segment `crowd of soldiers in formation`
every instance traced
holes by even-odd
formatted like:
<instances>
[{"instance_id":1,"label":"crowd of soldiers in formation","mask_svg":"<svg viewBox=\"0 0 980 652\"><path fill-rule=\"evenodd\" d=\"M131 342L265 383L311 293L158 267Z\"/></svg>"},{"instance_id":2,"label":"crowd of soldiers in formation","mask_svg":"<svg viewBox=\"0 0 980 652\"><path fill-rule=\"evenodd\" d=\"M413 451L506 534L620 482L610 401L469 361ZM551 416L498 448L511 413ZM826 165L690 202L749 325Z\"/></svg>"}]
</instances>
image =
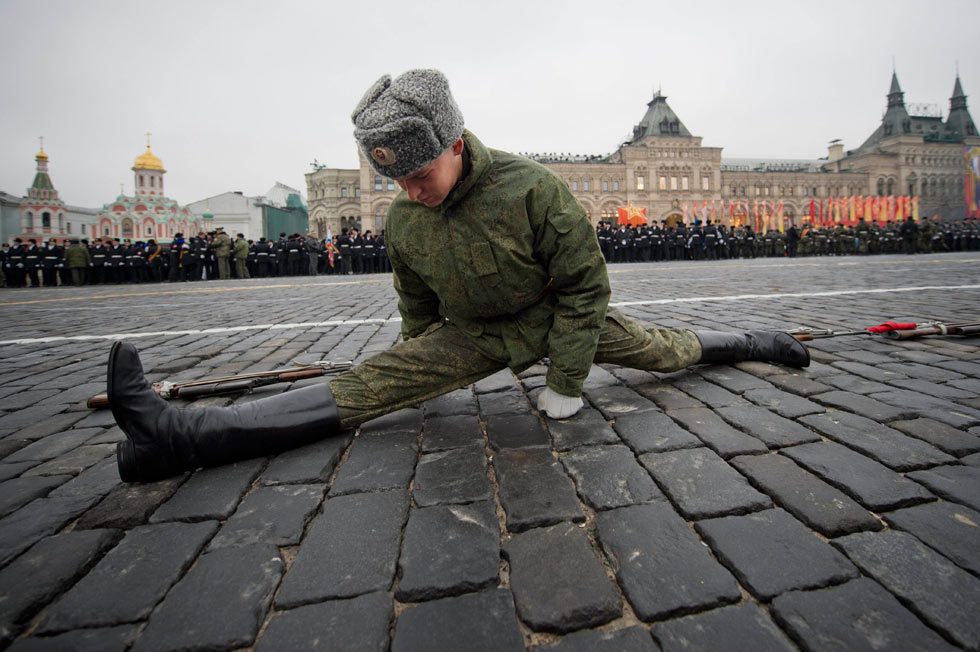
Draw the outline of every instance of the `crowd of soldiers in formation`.
<instances>
[{"instance_id":1,"label":"crowd of soldiers in formation","mask_svg":"<svg viewBox=\"0 0 980 652\"><path fill-rule=\"evenodd\" d=\"M0 287L51 287L59 285L88 285L136 283L183 282L232 278L273 277L340 274L365 274L391 271L384 244L384 231L376 236L367 230L362 236L356 229L343 229L341 235L321 239L312 233L306 235L281 233L278 239L247 240L240 233L234 242L220 229L187 238L178 232L170 243L160 244L152 239L145 241L118 238L72 239L63 246L54 239L39 245L33 238L26 241L16 237L12 246L4 243L0 252Z\"/></svg>"},{"instance_id":2,"label":"crowd of soldiers in formation","mask_svg":"<svg viewBox=\"0 0 980 652\"><path fill-rule=\"evenodd\" d=\"M169 244L112 238L73 239L65 247L53 239L46 243L16 238L12 247L4 242L0 251L0 287L37 287L162 282L181 282L233 278L366 274L391 271L384 243L384 235L344 228L339 236L321 239L312 233L306 235L281 233L278 240L247 240L240 233L234 243L220 229L185 239L179 232ZM859 220L857 224L798 228L792 225L781 232L772 229L758 234L748 224L731 228L709 220L703 223L628 226L599 221L595 232L607 263L797 256L980 251L980 220L941 223L923 218L918 223L911 218L902 222L892 221L881 224Z\"/></svg>"},{"instance_id":3,"label":"crowd of soldiers in formation","mask_svg":"<svg viewBox=\"0 0 980 652\"><path fill-rule=\"evenodd\" d=\"M750 225L742 225L732 228L710 220L689 225L680 222L668 228L667 223L633 226L600 222L596 228L596 235L606 261L610 263L635 262L660 262L676 260L707 260L762 257L884 254L895 253L920 253L980 250L980 221L969 219L962 221L942 223L924 218L917 222L911 217L903 221L889 221L881 225L861 219L854 225L834 225L798 228L792 224L781 232L774 229L756 233Z\"/></svg>"}]
</instances>

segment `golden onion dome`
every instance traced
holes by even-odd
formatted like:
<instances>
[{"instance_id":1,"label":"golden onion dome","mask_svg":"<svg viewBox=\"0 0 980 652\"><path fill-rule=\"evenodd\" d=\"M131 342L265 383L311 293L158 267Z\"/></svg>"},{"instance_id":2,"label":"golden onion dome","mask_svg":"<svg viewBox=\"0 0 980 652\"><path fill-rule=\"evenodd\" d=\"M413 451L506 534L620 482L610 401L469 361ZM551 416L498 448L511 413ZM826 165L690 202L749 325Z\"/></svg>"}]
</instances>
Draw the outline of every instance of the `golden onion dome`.
<instances>
[{"instance_id":1,"label":"golden onion dome","mask_svg":"<svg viewBox=\"0 0 980 652\"><path fill-rule=\"evenodd\" d=\"M43 147L36 155L35 159L40 161L41 160L47 161L48 159L48 155L44 152Z\"/></svg>"},{"instance_id":2,"label":"golden onion dome","mask_svg":"<svg viewBox=\"0 0 980 652\"><path fill-rule=\"evenodd\" d=\"M136 159L132 169L157 170L165 172L163 165L161 160L151 152L149 145L148 144L146 151Z\"/></svg>"}]
</instances>

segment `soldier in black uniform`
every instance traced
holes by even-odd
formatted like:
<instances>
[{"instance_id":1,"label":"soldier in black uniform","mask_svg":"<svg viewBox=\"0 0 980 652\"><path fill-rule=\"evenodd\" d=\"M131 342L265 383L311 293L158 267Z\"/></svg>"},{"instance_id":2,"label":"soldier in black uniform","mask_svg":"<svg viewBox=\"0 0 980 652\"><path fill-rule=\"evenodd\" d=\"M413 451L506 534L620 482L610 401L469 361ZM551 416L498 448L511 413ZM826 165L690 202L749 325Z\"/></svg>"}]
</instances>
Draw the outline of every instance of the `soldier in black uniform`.
<instances>
[{"instance_id":1,"label":"soldier in black uniform","mask_svg":"<svg viewBox=\"0 0 980 652\"><path fill-rule=\"evenodd\" d=\"M286 255L286 274L293 276L299 275L303 272L301 268L303 245L302 240L298 234L291 234L287 240L285 245Z\"/></svg>"},{"instance_id":2,"label":"soldier in black uniform","mask_svg":"<svg viewBox=\"0 0 980 652\"><path fill-rule=\"evenodd\" d=\"M383 273L392 271L388 257L385 242L385 230L383 229L376 239L378 266L378 271Z\"/></svg>"},{"instance_id":3,"label":"soldier in black uniform","mask_svg":"<svg viewBox=\"0 0 980 652\"><path fill-rule=\"evenodd\" d=\"M674 260L684 260L689 258L688 239L688 231L685 223L679 221L675 224L674 245Z\"/></svg>"},{"instance_id":4,"label":"soldier in black uniform","mask_svg":"<svg viewBox=\"0 0 980 652\"><path fill-rule=\"evenodd\" d=\"M341 231L341 235L337 237L335 244L339 250L340 258L340 273L346 275L352 274L351 255L351 242L348 230L345 226Z\"/></svg>"},{"instance_id":5,"label":"soldier in black uniform","mask_svg":"<svg viewBox=\"0 0 980 652\"><path fill-rule=\"evenodd\" d=\"M10 247L8 243L4 242L0 245L0 287L9 287L8 282L10 273L9 266Z\"/></svg>"},{"instance_id":6,"label":"soldier in black uniform","mask_svg":"<svg viewBox=\"0 0 980 652\"><path fill-rule=\"evenodd\" d=\"M170 245L168 252L168 282L178 282L182 280L181 269L181 260L184 254L184 250L185 242L182 233L176 233Z\"/></svg>"},{"instance_id":7,"label":"soldier in black uniform","mask_svg":"<svg viewBox=\"0 0 980 652\"><path fill-rule=\"evenodd\" d=\"M24 269L32 287L38 287L40 284L38 271L41 266L41 252L36 243L36 239L29 239L23 255L24 263Z\"/></svg>"},{"instance_id":8,"label":"soldier in black uniform","mask_svg":"<svg viewBox=\"0 0 980 652\"><path fill-rule=\"evenodd\" d=\"M711 220L707 220L702 232L703 236L704 256L707 260L717 260L717 252L716 248L718 239L717 227L713 224Z\"/></svg>"},{"instance_id":9,"label":"soldier in black uniform","mask_svg":"<svg viewBox=\"0 0 980 652\"><path fill-rule=\"evenodd\" d=\"M40 263L42 279L44 287L53 287L57 286L58 282L57 278L59 265L63 264L63 252L54 239L50 239L41 251L41 259Z\"/></svg>"},{"instance_id":10,"label":"soldier in black uniform","mask_svg":"<svg viewBox=\"0 0 980 652\"><path fill-rule=\"evenodd\" d=\"M154 239L149 239L147 243L145 251L148 268L149 278L152 282L158 283L162 281L162 272L163 262L162 249Z\"/></svg>"},{"instance_id":11,"label":"soldier in black uniform","mask_svg":"<svg viewBox=\"0 0 980 652\"><path fill-rule=\"evenodd\" d=\"M363 273L363 247L364 245L363 238L357 229L351 229L350 234L351 244L352 270L354 274L359 274Z\"/></svg>"},{"instance_id":12,"label":"soldier in black uniform","mask_svg":"<svg viewBox=\"0 0 980 652\"><path fill-rule=\"evenodd\" d=\"M288 239L285 232L279 234L279 238L277 242L274 243L274 248L276 260L276 275L281 277L286 275L288 269L287 265L288 245L287 247Z\"/></svg>"},{"instance_id":13,"label":"soldier in black uniform","mask_svg":"<svg viewBox=\"0 0 980 652\"><path fill-rule=\"evenodd\" d=\"M275 257L272 250L272 247L263 236L255 245L255 264L258 278L266 278L269 274L269 267Z\"/></svg>"},{"instance_id":14,"label":"soldier in black uniform","mask_svg":"<svg viewBox=\"0 0 980 652\"><path fill-rule=\"evenodd\" d=\"M375 273L376 246L375 239L371 231L369 230L365 232L363 239L364 246L363 253L363 261L364 273Z\"/></svg>"}]
</instances>

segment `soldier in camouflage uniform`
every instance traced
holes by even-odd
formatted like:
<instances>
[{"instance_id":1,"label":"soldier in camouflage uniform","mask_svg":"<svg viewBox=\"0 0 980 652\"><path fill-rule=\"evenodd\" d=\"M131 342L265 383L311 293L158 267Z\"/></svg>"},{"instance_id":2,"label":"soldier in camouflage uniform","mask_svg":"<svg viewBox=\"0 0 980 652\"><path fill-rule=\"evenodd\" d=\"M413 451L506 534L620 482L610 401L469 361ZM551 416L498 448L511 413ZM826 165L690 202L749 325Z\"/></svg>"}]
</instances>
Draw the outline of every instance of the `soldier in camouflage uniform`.
<instances>
[{"instance_id":1,"label":"soldier in camouflage uniform","mask_svg":"<svg viewBox=\"0 0 980 652\"><path fill-rule=\"evenodd\" d=\"M673 371L696 363L727 363L754 358L805 367L810 361L805 347L788 334L760 331L739 334L675 329L646 329L608 306L610 288L605 265L593 228L563 179L530 159L487 148L467 129L441 72L415 69L394 80L385 75L369 89L353 113L355 135L366 158L379 174L395 179L403 191L389 205L386 240L401 317L402 342L330 381L241 405L182 410L163 402L146 383L134 347L117 342L109 356L108 397L115 419L128 438L118 448L119 471L124 481L150 480L200 466L210 466L298 446L467 385L507 367L518 373L545 357L550 360L545 387L538 397L537 410L552 418L571 418L582 406L581 389L593 363L613 363L653 371Z\"/></svg>"}]
</instances>

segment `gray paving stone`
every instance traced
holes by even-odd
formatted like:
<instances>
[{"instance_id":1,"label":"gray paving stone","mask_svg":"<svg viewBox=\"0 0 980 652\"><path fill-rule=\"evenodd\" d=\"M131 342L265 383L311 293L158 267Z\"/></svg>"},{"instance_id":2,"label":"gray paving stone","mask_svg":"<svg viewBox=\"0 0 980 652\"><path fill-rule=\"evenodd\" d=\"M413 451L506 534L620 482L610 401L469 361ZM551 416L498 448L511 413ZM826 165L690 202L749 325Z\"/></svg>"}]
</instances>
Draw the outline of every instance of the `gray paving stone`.
<instances>
[{"instance_id":1,"label":"gray paving stone","mask_svg":"<svg viewBox=\"0 0 980 652\"><path fill-rule=\"evenodd\" d=\"M859 376L871 381L884 383L888 381L908 378L907 374L895 368L890 369L882 368L878 365L868 365L860 362L840 361L832 363L833 367L853 375Z\"/></svg>"},{"instance_id":2,"label":"gray paving stone","mask_svg":"<svg viewBox=\"0 0 980 652\"><path fill-rule=\"evenodd\" d=\"M502 451L508 449L519 449L532 447L551 446L551 439L538 417L530 414L518 414L504 415L487 416L486 423L487 435L491 448L497 451Z\"/></svg>"},{"instance_id":3,"label":"gray paving stone","mask_svg":"<svg viewBox=\"0 0 980 652\"><path fill-rule=\"evenodd\" d=\"M463 388L446 393L439 397L430 400L423 403L423 408L427 427L430 420L437 417L442 417L468 415L476 415L478 411L478 405L472 389L468 388Z\"/></svg>"},{"instance_id":4,"label":"gray paving stone","mask_svg":"<svg viewBox=\"0 0 980 652\"><path fill-rule=\"evenodd\" d=\"M596 510L609 509L634 504L666 499L644 468L639 465L630 449L622 445L580 447L564 455L560 459L575 482L579 494L586 503Z\"/></svg>"},{"instance_id":5,"label":"gray paving stone","mask_svg":"<svg viewBox=\"0 0 980 652\"><path fill-rule=\"evenodd\" d=\"M561 451L568 451L578 446L620 443L620 439L607 420L596 410L588 408L584 408L571 418L559 420L548 419L547 423L555 448Z\"/></svg>"},{"instance_id":6,"label":"gray paving stone","mask_svg":"<svg viewBox=\"0 0 980 652\"><path fill-rule=\"evenodd\" d=\"M164 501L168 500L182 483L186 481L186 476L176 477L152 483L138 484L119 484L96 505L87 511L76 523L76 529L108 528L130 529L146 522L150 514L156 510Z\"/></svg>"},{"instance_id":7,"label":"gray paving stone","mask_svg":"<svg viewBox=\"0 0 980 652\"><path fill-rule=\"evenodd\" d=\"M804 443L819 441L819 435L796 422L779 416L763 408L750 405L739 405L715 410L720 416L731 424L765 443L770 448L792 446Z\"/></svg>"},{"instance_id":8,"label":"gray paving stone","mask_svg":"<svg viewBox=\"0 0 980 652\"><path fill-rule=\"evenodd\" d=\"M975 467L980 466L980 453L976 453L965 457L961 459L962 463Z\"/></svg>"},{"instance_id":9,"label":"gray paving stone","mask_svg":"<svg viewBox=\"0 0 980 652\"><path fill-rule=\"evenodd\" d=\"M619 380L607 370L598 365L593 365L590 370L588 375L584 383L584 388L589 390L601 387L621 384Z\"/></svg>"},{"instance_id":10,"label":"gray paving stone","mask_svg":"<svg viewBox=\"0 0 980 652\"><path fill-rule=\"evenodd\" d=\"M2 482L19 477L24 472L36 465L39 463L31 461L24 462L7 464L0 464L0 482Z\"/></svg>"},{"instance_id":11,"label":"gray paving stone","mask_svg":"<svg viewBox=\"0 0 980 652\"><path fill-rule=\"evenodd\" d=\"M506 391L516 387L517 381L513 373L508 369L503 369L481 380L474 384L474 390L477 395Z\"/></svg>"},{"instance_id":12,"label":"gray paving stone","mask_svg":"<svg viewBox=\"0 0 980 652\"><path fill-rule=\"evenodd\" d=\"M653 401L656 405L662 409L672 409L696 407L704 407L701 402L669 384L659 382L646 385L639 386L634 389L643 396Z\"/></svg>"},{"instance_id":13,"label":"gray paving stone","mask_svg":"<svg viewBox=\"0 0 980 652\"><path fill-rule=\"evenodd\" d=\"M230 649L249 646L255 640L283 571L284 563L275 547L268 544L256 544L247 547L224 548L205 554L167 596L158 610L153 613L146 628L133 647L134 652L182 649ZM200 613L209 613L209 618L201 618Z\"/></svg>"},{"instance_id":14,"label":"gray paving stone","mask_svg":"<svg viewBox=\"0 0 980 652\"><path fill-rule=\"evenodd\" d=\"M711 407L723 407L740 403L744 400L739 396L713 383L709 382L701 376L696 374L692 374L687 377L679 379L673 383L674 387L689 395L701 403Z\"/></svg>"},{"instance_id":15,"label":"gray paving stone","mask_svg":"<svg viewBox=\"0 0 980 652\"><path fill-rule=\"evenodd\" d=\"M465 650L469 652L523 652L525 649L511 593L504 589L491 589L486 591L427 602L406 609L399 615L395 626L391 652L432 652L438 650Z\"/></svg>"},{"instance_id":16,"label":"gray paving stone","mask_svg":"<svg viewBox=\"0 0 980 652\"><path fill-rule=\"evenodd\" d=\"M943 384L919 379L912 379L899 382L893 382L892 385L902 389L919 393L938 398L951 400L966 399L972 398L976 396L976 392L963 389L947 384Z\"/></svg>"},{"instance_id":17,"label":"gray paving stone","mask_svg":"<svg viewBox=\"0 0 980 652\"><path fill-rule=\"evenodd\" d=\"M868 380L862 377L854 375L841 375L828 376L821 378L821 382L831 386L839 390L864 395L889 390L890 386L880 382Z\"/></svg>"},{"instance_id":18,"label":"gray paving stone","mask_svg":"<svg viewBox=\"0 0 980 652\"><path fill-rule=\"evenodd\" d=\"M408 510L408 495L402 491L356 494L329 498L323 504L322 514L315 519L283 581L276 602L276 608L287 609L304 604L338 598L347 598L374 591L389 589L394 578L399 545Z\"/></svg>"},{"instance_id":19,"label":"gray paving stone","mask_svg":"<svg viewBox=\"0 0 980 652\"><path fill-rule=\"evenodd\" d=\"M333 473L340 458L353 438L353 431L349 429L340 434L332 436L318 442L282 453L273 459L263 473L259 481L264 485L297 484L314 484L327 481Z\"/></svg>"},{"instance_id":20,"label":"gray paving stone","mask_svg":"<svg viewBox=\"0 0 980 652\"><path fill-rule=\"evenodd\" d=\"M898 351L890 354L891 358L898 360L938 366L944 366L936 363L960 362L945 355L921 350L910 350L908 351Z\"/></svg>"},{"instance_id":21,"label":"gray paving stone","mask_svg":"<svg viewBox=\"0 0 980 652\"><path fill-rule=\"evenodd\" d=\"M614 365L606 365L606 370L610 373L620 382L628 386L633 386L649 384L657 381L657 377L651 372Z\"/></svg>"},{"instance_id":22,"label":"gray paving stone","mask_svg":"<svg viewBox=\"0 0 980 652\"><path fill-rule=\"evenodd\" d=\"M496 415L532 414L531 405L526 394L515 386L510 389L487 394L478 394L480 413L485 417Z\"/></svg>"},{"instance_id":23,"label":"gray paving stone","mask_svg":"<svg viewBox=\"0 0 980 652\"><path fill-rule=\"evenodd\" d=\"M944 501L938 501L882 514L892 527L907 531L960 566L980 577L980 512L961 505Z\"/></svg>"},{"instance_id":24,"label":"gray paving stone","mask_svg":"<svg viewBox=\"0 0 980 652\"><path fill-rule=\"evenodd\" d=\"M123 625L115 627L77 630L50 637L34 637L18 639L9 649L11 652L125 652L136 638L141 627L137 625Z\"/></svg>"},{"instance_id":25,"label":"gray paving stone","mask_svg":"<svg viewBox=\"0 0 980 652\"><path fill-rule=\"evenodd\" d=\"M950 501L968 506L975 510L980 510L980 470L975 467L959 465L949 465L910 473L905 476L924 485L937 494Z\"/></svg>"},{"instance_id":26,"label":"gray paving stone","mask_svg":"<svg viewBox=\"0 0 980 652\"><path fill-rule=\"evenodd\" d=\"M212 521L192 524L172 523L136 527L84 577L47 610L38 629L40 633L53 633L86 627L116 625L145 619L183 573L193 562L217 529L217 523Z\"/></svg>"},{"instance_id":27,"label":"gray paving stone","mask_svg":"<svg viewBox=\"0 0 980 652\"><path fill-rule=\"evenodd\" d=\"M92 427L105 429L110 428L116 425L114 418L109 409L102 409L86 413L82 413L84 417L75 424L75 428L87 428ZM48 409L49 406L42 406L37 409ZM52 408L58 408L58 406L50 406ZM26 412L29 410L25 410L21 412Z\"/></svg>"},{"instance_id":28,"label":"gray paving stone","mask_svg":"<svg viewBox=\"0 0 980 652\"><path fill-rule=\"evenodd\" d=\"M532 648L535 652L657 652L658 647L647 630L639 626L632 626L613 631L592 630L582 631L566 635L557 643L550 645L539 646Z\"/></svg>"},{"instance_id":29,"label":"gray paving stone","mask_svg":"<svg viewBox=\"0 0 980 652\"><path fill-rule=\"evenodd\" d=\"M739 514L771 507L771 500L751 487L747 480L715 453L707 448L644 454L639 459L685 517L693 520L726 514Z\"/></svg>"},{"instance_id":30,"label":"gray paving stone","mask_svg":"<svg viewBox=\"0 0 980 652\"><path fill-rule=\"evenodd\" d=\"M744 361L733 364L736 368L761 378L765 378L773 375L790 373L793 368L785 367L777 364L761 361Z\"/></svg>"},{"instance_id":31,"label":"gray paving stone","mask_svg":"<svg viewBox=\"0 0 980 652\"><path fill-rule=\"evenodd\" d=\"M17 430L52 417L60 413L67 407L63 404L49 404L45 405L36 405L4 414L0 418L0 430ZM87 416L79 422L78 427L94 426L99 427L106 427L106 416L94 413ZM107 420L111 420L110 414Z\"/></svg>"},{"instance_id":32,"label":"gray paving stone","mask_svg":"<svg viewBox=\"0 0 980 652\"><path fill-rule=\"evenodd\" d=\"M393 489L407 489L412 478L417 460L419 444L417 434L405 432L396 432L392 433L378 432L366 434L362 433L353 440L347 460L340 467L330 491L331 496L370 491Z\"/></svg>"},{"instance_id":33,"label":"gray paving stone","mask_svg":"<svg viewBox=\"0 0 980 652\"><path fill-rule=\"evenodd\" d=\"M584 531L570 523L561 523L551 527L535 529L515 536L505 544L503 550L511 566L511 586L520 618L533 630L562 633L603 624L620 616L622 604L619 594L591 547Z\"/></svg>"},{"instance_id":34,"label":"gray paving stone","mask_svg":"<svg viewBox=\"0 0 980 652\"><path fill-rule=\"evenodd\" d=\"M423 507L440 504L456 504L469 503L492 498L492 489L487 474L487 460L482 441L476 444L425 454L421 457L416 470L413 493L416 504Z\"/></svg>"},{"instance_id":35,"label":"gray paving stone","mask_svg":"<svg viewBox=\"0 0 980 652\"><path fill-rule=\"evenodd\" d=\"M67 431L79 421L89 415L87 412L65 412L46 417L23 427L17 429L17 437L22 439L33 440L41 439L50 435Z\"/></svg>"},{"instance_id":36,"label":"gray paving stone","mask_svg":"<svg viewBox=\"0 0 980 652\"><path fill-rule=\"evenodd\" d=\"M835 411L825 414L802 417L799 421L837 442L857 450L891 468L900 471L906 471L934 466L940 464L955 462L954 458L922 440L907 436L898 431L867 418L847 412Z\"/></svg>"},{"instance_id":37,"label":"gray paving stone","mask_svg":"<svg viewBox=\"0 0 980 652\"><path fill-rule=\"evenodd\" d=\"M878 365L881 369L906 375L914 379L922 379L932 381L944 381L961 379L965 376L954 371L930 365L921 364L912 362L902 362L900 363L889 363Z\"/></svg>"},{"instance_id":38,"label":"gray paving stone","mask_svg":"<svg viewBox=\"0 0 980 652\"><path fill-rule=\"evenodd\" d=\"M701 446L703 442L682 428L664 413L657 410L650 410L623 415L617 418L613 425L613 429L632 450L638 454L649 452L660 452Z\"/></svg>"},{"instance_id":39,"label":"gray paving stone","mask_svg":"<svg viewBox=\"0 0 980 652\"><path fill-rule=\"evenodd\" d=\"M119 532L112 530L92 530L81 532L69 532L44 538L0 572L0 646L8 645L32 616L75 583L118 538Z\"/></svg>"},{"instance_id":40,"label":"gray paving stone","mask_svg":"<svg viewBox=\"0 0 980 652\"><path fill-rule=\"evenodd\" d=\"M256 652L279 652L285 650L313 650L318 649L355 650L367 652L386 652L389 642L389 627L393 617L393 607L391 599L385 592L375 592L347 600L336 600L300 607L274 615L255 647Z\"/></svg>"},{"instance_id":41,"label":"gray paving stone","mask_svg":"<svg viewBox=\"0 0 980 652\"><path fill-rule=\"evenodd\" d=\"M419 508L411 511L405 533L399 562L400 578L394 597L403 602L417 602L480 590L497 585L500 560L500 533L494 504L491 500L465 505L450 505Z\"/></svg>"},{"instance_id":42,"label":"gray paving stone","mask_svg":"<svg viewBox=\"0 0 980 652\"><path fill-rule=\"evenodd\" d=\"M921 486L879 463L837 443L829 442L820 442L784 449L780 452L848 494L871 511L882 511L921 503L932 499L933 495Z\"/></svg>"},{"instance_id":43,"label":"gray paving stone","mask_svg":"<svg viewBox=\"0 0 980 652\"><path fill-rule=\"evenodd\" d=\"M758 605L751 603L744 603L739 605L729 606L700 614L688 616L665 622L655 624L651 631L665 652L696 650L743 650L757 652L788 652L797 649L790 640Z\"/></svg>"},{"instance_id":44,"label":"gray paving stone","mask_svg":"<svg viewBox=\"0 0 980 652\"><path fill-rule=\"evenodd\" d=\"M647 622L699 611L738 601L741 595L732 575L712 557L708 550L670 506L663 503L650 503L601 512L596 515L597 536L623 590L638 617Z\"/></svg>"},{"instance_id":45,"label":"gray paving stone","mask_svg":"<svg viewBox=\"0 0 980 652\"><path fill-rule=\"evenodd\" d=\"M82 428L48 435L8 456L3 460L7 463L26 461L47 461L69 452L80 446L103 431L98 428Z\"/></svg>"},{"instance_id":46,"label":"gray paving stone","mask_svg":"<svg viewBox=\"0 0 980 652\"><path fill-rule=\"evenodd\" d=\"M887 531L876 533L859 533L836 539L833 543L866 573L876 580L931 626L962 646L971 649L980 649L980 620L976 616L975 606L980 603L980 580L930 549L910 534L896 531Z\"/></svg>"},{"instance_id":47,"label":"gray paving stone","mask_svg":"<svg viewBox=\"0 0 980 652\"><path fill-rule=\"evenodd\" d=\"M70 496L75 495L84 496L89 495L102 497L121 484L116 457L112 456L84 470L75 477L51 492L50 497Z\"/></svg>"},{"instance_id":48,"label":"gray paving stone","mask_svg":"<svg viewBox=\"0 0 980 652\"><path fill-rule=\"evenodd\" d=\"M422 440L422 451L427 453L476 444L483 445L484 437L478 419L471 415L458 415L426 418Z\"/></svg>"},{"instance_id":49,"label":"gray paving stone","mask_svg":"<svg viewBox=\"0 0 980 652\"><path fill-rule=\"evenodd\" d=\"M0 518L5 516L36 499L45 497L55 488L70 480L73 476L61 475L62 476L39 477L24 477L12 479L0 484Z\"/></svg>"},{"instance_id":50,"label":"gray paving stone","mask_svg":"<svg viewBox=\"0 0 980 652\"><path fill-rule=\"evenodd\" d=\"M38 498L0 520L0 568L43 537L53 534L75 519L99 499L95 496L68 496L56 498Z\"/></svg>"},{"instance_id":51,"label":"gray paving stone","mask_svg":"<svg viewBox=\"0 0 980 652\"><path fill-rule=\"evenodd\" d=\"M815 380L804 373L795 371L789 373L773 375L765 378L766 381L781 389L796 395L807 396L833 390L833 387L822 382Z\"/></svg>"},{"instance_id":52,"label":"gray paving stone","mask_svg":"<svg viewBox=\"0 0 980 652\"><path fill-rule=\"evenodd\" d=\"M880 401L870 396L841 391L834 391L816 395L811 397L815 402L864 416L880 422L913 417L918 415L915 410L907 407L897 407Z\"/></svg>"},{"instance_id":53,"label":"gray paving stone","mask_svg":"<svg viewBox=\"0 0 980 652\"><path fill-rule=\"evenodd\" d=\"M935 419L959 428L972 426L980 423L980 410L950 401L910 391L899 389L893 389L887 392L874 393L870 398L891 405L903 407L909 412L909 418L916 416L923 416Z\"/></svg>"},{"instance_id":54,"label":"gray paving stone","mask_svg":"<svg viewBox=\"0 0 980 652\"><path fill-rule=\"evenodd\" d=\"M32 443L32 440L22 437L18 434L0 438L0 460L4 463L8 462L5 458L15 452L16 452Z\"/></svg>"},{"instance_id":55,"label":"gray paving stone","mask_svg":"<svg viewBox=\"0 0 980 652\"><path fill-rule=\"evenodd\" d=\"M729 462L779 504L804 523L829 538L862 530L878 530L882 528L881 522L845 494L799 467L789 459L780 455L737 456Z\"/></svg>"},{"instance_id":56,"label":"gray paving stone","mask_svg":"<svg viewBox=\"0 0 980 652\"><path fill-rule=\"evenodd\" d=\"M822 541L788 513L780 509L772 509L741 516L731 516L700 521L694 525L721 560L756 597L766 601L786 591L827 586L857 576L857 570L843 555Z\"/></svg>"},{"instance_id":57,"label":"gray paving stone","mask_svg":"<svg viewBox=\"0 0 980 652\"><path fill-rule=\"evenodd\" d=\"M739 394L749 389L767 388L772 386L762 379L731 366L723 365L715 365L696 369L698 373L710 381L719 385L731 392Z\"/></svg>"},{"instance_id":58,"label":"gray paving stone","mask_svg":"<svg viewBox=\"0 0 980 652\"><path fill-rule=\"evenodd\" d=\"M732 427L711 410L706 408L684 408L668 411L668 415L696 436L698 441L702 442L726 459L735 455L768 452L768 448L763 442Z\"/></svg>"},{"instance_id":59,"label":"gray paving stone","mask_svg":"<svg viewBox=\"0 0 980 652\"><path fill-rule=\"evenodd\" d=\"M585 396L592 405L601 412L605 419L612 420L622 415L637 411L653 409L655 405L648 399L640 395L632 388L618 385L592 389L585 391Z\"/></svg>"},{"instance_id":60,"label":"gray paving stone","mask_svg":"<svg viewBox=\"0 0 980 652\"><path fill-rule=\"evenodd\" d=\"M417 436L422 429L423 415L421 410L413 408L405 408L368 421L359 426L360 435L385 433L389 434L400 433L409 433Z\"/></svg>"},{"instance_id":61,"label":"gray paving stone","mask_svg":"<svg viewBox=\"0 0 980 652\"><path fill-rule=\"evenodd\" d=\"M319 506L325 491L325 485L278 485L270 487L261 487L248 494L239 505L235 513L229 518L209 544L208 550L230 546L242 546L257 543L271 543L280 547L298 544L303 534L305 526Z\"/></svg>"},{"instance_id":62,"label":"gray paving stone","mask_svg":"<svg viewBox=\"0 0 980 652\"><path fill-rule=\"evenodd\" d=\"M774 388L767 388L763 389L750 389L743 393L743 397L758 405L774 412L783 417L791 419L805 415L821 413L825 411L823 407L796 395Z\"/></svg>"},{"instance_id":63,"label":"gray paving stone","mask_svg":"<svg viewBox=\"0 0 980 652\"><path fill-rule=\"evenodd\" d=\"M231 515L244 495L260 472L265 462L263 458L197 471L164 503L150 516L150 522L156 523L175 520L182 521L222 520Z\"/></svg>"},{"instance_id":64,"label":"gray paving stone","mask_svg":"<svg viewBox=\"0 0 980 652\"><path fill-rule=\"evenodd\" d=\"M980 377L980 362L965 360L949 360L947 361L935 362L934 366L953 371L969 376Z\"/></svg>"},{"instance_id":65,"label":"gray paving stone","mask_svg":"<svg viewBox=\"0 0 980 652\"><path fill-rule=\"evenodd\" d=\"M84 445L63 454L56 458L33 467L23 474L28 476L47 475L59 475L64 474L77 475L115 454L116 444L102 444L100 445Z\"/></svg>"},{"instance_id":66,"label":"gray paving stone","mask_svg":"<svg viewBox=\"0 0 980 652\"><path fill-rule=\"evenodd\" d=\"M772 611L776 619L800 641L806 650L873 650L894 649L923 650L956 650L901 605L897 599L871 579L859 578L838 586L816 591L792 591L777 597L772 604Z\"/></svg>"},{"instance_id":67,"label":"gray paving stone","mask_svg":"<svg viewBox=\"0 0 980 652\"><path fill-rule=\"evenodd\" d=\"M32 390L23 391L0 398L0 410L11 412L39 403L45 399L63 393L57 389L30 389Z\"/></svg>"},{"instance_id":68,"label":"gray paving stone","mask_svg":"<svg viewBox=\"0 0 980 652\"><path fill-rule=\"evenodd\" d=\"M980 393L980 378L967 378L967 379L947 381L943 386L948 387L952 387L966 391L973 395Z\"/></svg>"},{"instance_id":69,"label":"gray paving stone","mask_svg":"<svg viewBox=\"0 0 980 652\"><path fill-rule=\"evenodd\" d=\"M542 448L505 449L495 456L494 465L499 487L499 498L506 514L507 529L515 533L535 527L550 525L564 520L581 521L585 519L571 481L563 472L550 450Z\"/></svg>"},{"instance_id":70,"label":"gray paving stone","mask_svg":"<svg viewBox=\"0 0 980 652\"><path fill-rule=\"evenodd\" d=\"M928 442L940 449L952 455L959 457L980 451L980 437L970 434L941 422L926 418L890 422L889 426L909 435Z\"/></svg>"}]
</instances>

